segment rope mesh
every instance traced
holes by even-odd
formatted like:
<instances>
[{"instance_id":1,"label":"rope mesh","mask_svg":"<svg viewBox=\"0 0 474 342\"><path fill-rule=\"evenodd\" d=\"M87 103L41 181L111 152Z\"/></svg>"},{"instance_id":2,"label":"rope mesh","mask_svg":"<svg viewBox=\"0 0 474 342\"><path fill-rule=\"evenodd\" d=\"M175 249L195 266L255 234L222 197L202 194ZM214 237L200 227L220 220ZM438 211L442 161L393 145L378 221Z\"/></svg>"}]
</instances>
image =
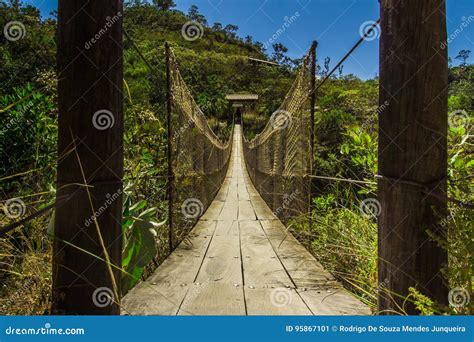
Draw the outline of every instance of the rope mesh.
<instances>
[{"instance_id":1,"label":"rope mesh","mask_svg":"<svg viewBox=\"0 0 474 342\"><path fill-rule=\"evenodd\" d=\"M310 185L307 175L311 173L311 138L310 101L312 73L314 60L314 51L312 48L303 60L303 65L298 69L296 78L279 109L274 112L262 132L249 142L244 138L243 149L246 163L249 174L255 187L265 201L282 222L287 223L290 218L308 212Z\"/></svg>"},{"instance_id":2,"label":"rope mesh","mask_svg":"<svg viewBox=\"0 0 474 342\"><path fill-rule=\"evenodd\" d=\"M171 102L171 116L170 120L171 134L171 160L173 172L172 191L173 239L175 245L183 239L210 204L221 187L227 171L232 144L232 138L223 143L215 134L209 126L205 116L194 100L192 95L179 71L178 64L173 51L169 48L169 63Z\"/></svg>"}]
</instances>

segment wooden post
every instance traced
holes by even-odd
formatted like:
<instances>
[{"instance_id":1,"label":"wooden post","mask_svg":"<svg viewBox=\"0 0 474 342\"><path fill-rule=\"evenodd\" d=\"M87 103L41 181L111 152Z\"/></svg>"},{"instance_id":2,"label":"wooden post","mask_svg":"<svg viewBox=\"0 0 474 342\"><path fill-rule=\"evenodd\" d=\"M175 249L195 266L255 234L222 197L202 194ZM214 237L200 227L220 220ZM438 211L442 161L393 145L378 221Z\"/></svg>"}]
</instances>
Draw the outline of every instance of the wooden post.
<instances>
[{"instance_id":1,"label":"wooden post","mask_svg":"<svg viewBox=\"0 0 474 342\"><path fill-rule=\"evenodd\" d=\"M123 117L122 96L122 72L122 0L85 1L75 0L59 0L58 17L59 120L57 183L57 198L69 198L56 209L53 257L53 314L85 314L90 315L119 314L122 238Z\"/></svg>"},{"instance_id":2,"label":"wooden post","mask_svg":"<svg viewBox=\"0 0 474 342\"><path fill-rule=\"evenodd\" d=\"M310 170L310 174L314 174L314 154L315 132L315 115L316 93L316 67L317 59L316 57L317 41L313 41L310 52L311 60L311 85L310 108ZM309 195L309 227L313 226L312 225L312 203L314 192L314 183L313 178L309 177L309 184L310 188Z\"/></svg>"},{"instance_id":3,"label":"wooden post","mask_svg":"<svg viewBox=\"0 0 474 342\"><path fill-rule=\"evenodd\" d=\"M170 53L170 47L168 41L165 44L166 72L166 79L167 85L166 98L167 120L167 127L168 145L167 149L168 169L168 185L167 189L168 205L168 227L169 247L170 253L174 250L173 243L173 183L174 179L173 175L172 158L172 130L171 126L172 102L171 86Z\"/></svg>"},{"instance_id":4,"label":"wooden post","mask_svg":"<svg viewBox=\"0 0 474 342\"><path fill-rule=\"evenodd\" d=\"M447 51L441 47L447 38L446 29L445 0L415 1L403 0L399 1L381 0L380 106L382 110L379 120L379 171L381 178L378 183L381 212L378 219L379 241L379 282L388 290L379 292L379 310L391 310L400 311L397 306L403 307L404 298L408 293L410 287L414 287L440 304L447 304L448 292L440 271L447 262L447 252L429 237L428 231L441 238L446 235L438 223L446 213L447 141L447 98L448 74ZM413 304L407 302L404 308L408 314L417 314Z\"/></svg>"}]
</instances>

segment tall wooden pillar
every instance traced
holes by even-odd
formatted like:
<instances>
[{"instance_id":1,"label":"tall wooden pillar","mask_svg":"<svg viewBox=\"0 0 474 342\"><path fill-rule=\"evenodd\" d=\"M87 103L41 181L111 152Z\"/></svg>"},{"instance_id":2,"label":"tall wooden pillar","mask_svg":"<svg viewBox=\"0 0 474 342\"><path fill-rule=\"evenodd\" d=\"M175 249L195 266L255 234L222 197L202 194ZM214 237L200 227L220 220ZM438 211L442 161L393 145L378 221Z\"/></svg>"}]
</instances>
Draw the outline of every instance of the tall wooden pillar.
<instances>
[{"instance_id":1,"label":"tall wooden pillar","mask_svg":"<svg viewBox=\"0 0 474 342\"><path fill-rule=\"evenodd\" d=\"M122 237L121 231L122 211L123 146L122 69L122 22L123 12L121 0L84 1L80 0L59 0L58 48L59 102L59 156L57 172L57 198L66 201L58 206L55 216L55 234L53 264L53 302L52 313L57 314L119 314L120 288L120 276Z\"/></svg>"},{"instance_id":2,"label":"tall wooden pillar","mask_svg":"<svg viewBox=\"0 0 474 342\"><path fill-rule=\"evenodd\" d=\"M447 253L430 238L428 231L443 239L444 233L437 223L446 213L447 135L447 96L448 74L447 51L441 47L447 38L446 29L445 0L416 1L412 0L381 0L380 106L384 108L379 119L379 193L381 213L378 219L379 239L379 281L387 291L379 291L379 310L398 310L396 303L401 307L410 287L414 287L441 304L446 303L448 294L440 271L447 261ZM408 301L404 309L411 314L417 313L413 305Z\"/></svg>"}]
</instances>

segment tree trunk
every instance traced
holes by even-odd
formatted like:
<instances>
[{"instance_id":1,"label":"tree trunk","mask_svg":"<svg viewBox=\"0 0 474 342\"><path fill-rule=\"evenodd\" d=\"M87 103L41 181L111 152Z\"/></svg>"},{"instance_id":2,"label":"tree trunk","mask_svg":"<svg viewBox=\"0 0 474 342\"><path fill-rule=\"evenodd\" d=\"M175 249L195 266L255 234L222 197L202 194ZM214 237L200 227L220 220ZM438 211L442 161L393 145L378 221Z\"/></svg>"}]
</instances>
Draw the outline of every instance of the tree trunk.
<instances>
[{"instance_id":1,"label":"tree trunk","mask_svg":"<svg viewBox=\"0 0 474 342\"><path fill-rule=\"evenodd\" d=\"M55 234L53 264L53 314L119 314L120 286L121 273L116 267L121 268L122 236L121 232L122 208L123 146L122 67L122 0L85 1L75 0L59 0L58 43L59 107L59 128L57 184L57 199L60 204L55 213Z\"/></svg>"},{"instance_id":2,"label":"tree trunk","mask_svg":"<svg viewBox=\"0 0 474 342\"><path fill-rule=\"evenodd\" d=\"M441 47L446 38L445 0L416 1L412 0L381 0L380 106L382 110L379 120L379 193L381 212L378 220L379 238L379 283L383 289L379 293L379 309L384 313L402 308L409 314L418 313L411 302L403 303L411 286L441 304L447 303L447 288L440 271L447 262L447 254L428 234L433 234L443 240L446 234L438 223L446 212L447 142L447 78L448 74L447 51Z\"/></svg>"}]
</instances>

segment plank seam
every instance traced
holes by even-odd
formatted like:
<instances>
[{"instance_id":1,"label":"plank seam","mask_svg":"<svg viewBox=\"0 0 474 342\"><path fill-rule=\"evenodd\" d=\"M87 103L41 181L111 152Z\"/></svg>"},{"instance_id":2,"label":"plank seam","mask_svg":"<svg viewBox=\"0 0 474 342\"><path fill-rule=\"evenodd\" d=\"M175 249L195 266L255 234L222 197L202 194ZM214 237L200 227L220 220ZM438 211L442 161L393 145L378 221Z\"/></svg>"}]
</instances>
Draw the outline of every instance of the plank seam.
<instances>
[{"instance_id":1,"label":"plank seam","mask_svg":"<svg viewBox=\"0 0 474 342\"><path fill-rule=\"evenodd\" d=\"M245 280L244 269L243 260L242 249L241 236L240 221L237 221L239 232L239 241L240 261L242 278L242 288L244 301L245 315L248 316L247 302L245 290Z\"/></svg>"},{"instance_id":2,"label":"plank seam","mask_svg":"<svg viewBox=\"0 0 474 342\"><path fill-rule=\"evenodd\" d=\"M257 220L266 237L269 242L271 247L275 254L278 260L282 266L287 275L293 284L295 289L295 291L304 304L314 317L314 313L298 291L298 287L287 269L281 259L279 255L275 249L270 239L262 225L261 220Z\"/></svg>"},{"instance_id":3,"label":"plank seam","mask_svg":"<svg viewBox=\"0 0 474 342\"><path fill-rule=\"evenodd\" d=\"M208 252L210 246L214 237L215 232L217 227L218 222L219 221L215 220L215 224L214 229L209 242L204 253L204 255L202 259L199 267L194 278L193 283L194 284L195 283L197 279ZM179 315L179 313L185 301L191 287L191 285L190 285L187 290L185 295L182 300L177 310L176 315Z\"/></svg>"}]
</instances>

